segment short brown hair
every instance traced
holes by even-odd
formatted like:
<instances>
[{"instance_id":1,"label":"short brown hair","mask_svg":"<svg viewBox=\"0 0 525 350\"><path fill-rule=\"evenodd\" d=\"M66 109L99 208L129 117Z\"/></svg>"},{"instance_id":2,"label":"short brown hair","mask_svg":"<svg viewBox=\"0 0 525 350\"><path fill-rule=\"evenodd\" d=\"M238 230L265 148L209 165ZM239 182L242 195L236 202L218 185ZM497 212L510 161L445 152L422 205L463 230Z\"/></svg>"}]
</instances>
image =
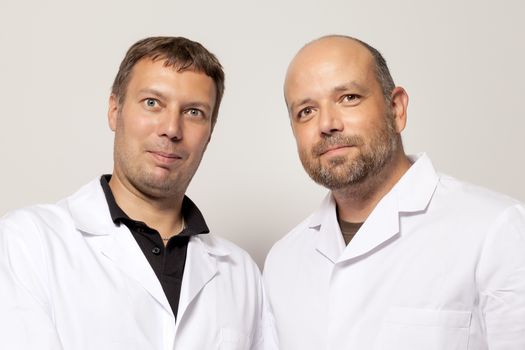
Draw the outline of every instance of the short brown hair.
<instances>
[{"instance_id":1,"label":"short brown hair","mask_svg":"<svg viewBox=\"0 0 525 350\"><path fill-rule=\"evenodd\" d=\"M117 99L119 106L124 102L127 88L133 67L141 60L148 57L154 61L161 59L165 60L165 66L175 67L178 71L193 70L204 73L214 81L216 89L216 99L212 115L212 127L216 122L220 105L224 91L224 82L225 78L222 66L216 57L199 43L183 37L150 37L141 40L132 45L129 49L120 65L119 69L112 86L111 92Z\"/></svg>"}]
</instances>

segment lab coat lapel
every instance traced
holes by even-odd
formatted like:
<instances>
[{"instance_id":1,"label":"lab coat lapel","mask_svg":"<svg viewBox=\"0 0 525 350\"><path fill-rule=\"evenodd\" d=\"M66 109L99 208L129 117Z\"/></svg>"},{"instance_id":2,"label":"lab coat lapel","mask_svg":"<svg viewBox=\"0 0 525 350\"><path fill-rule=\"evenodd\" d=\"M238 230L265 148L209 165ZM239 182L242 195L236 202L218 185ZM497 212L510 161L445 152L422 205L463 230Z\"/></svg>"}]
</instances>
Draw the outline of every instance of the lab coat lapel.
<instances>
[{"instance_id":1,"label":"lab coat lapel","mask_svg":"<svg viewBox=\"0 0 525 350\"><path fill-rule=\"evenodd\" d=\"M164 307L167 312L173 316L173 313L159 281L146 258L127 227L123 225L118 226L112 221L108 206L99 179L96 179L84 186L76 193L59 204L65 207L71 214L76 226L84 235L88 244L92 246L93 250L101 254L124 273L141 284L151 296Z\"/></svg>"},{"instance_id":2,"label":"lab coat lapel","mask_svg":"<svg viewBox=\"0 0 525 350\"><path fill-rule=\"evenodd\" d=\"M348 260L356 257L361 256L380 248L391 240L396 238L396 236L399 232L399 214L396 193L391 192L381 200L354 237L341 256L339 262Z\"/></svg>"},{"instance_id":3,"label":"lab coat lapel","mask_svg":"<svg viewBox=\"0 0 525 350\"><path fill-rule=\"evenodd\" d=\"M208 235L191 236L188 247L179 303L177 328L181 324L190 305L202 290L218 273L218 257L226 256L230 252L213 246L214 238Z\"/></svg>"},{"instance_id":4,"label":"lab coat lapel","mask_svg":"<svg viewBox=\"0 0 525 350\"><path fill-rule=\"evenodd\" d=\"M326 196L317 212L311 217L309 224L309 229L316 231L315 236L315 249L333 263L336 263L344 249L345 248L339 225L337 221L336 206L333 196L332 197L331 193Z\"/></svg>"},{"instance_id":5,"label":"lab coat lapel","mask_svg":"<svg viewBox=\"0 0 525 350\"><path fill-rule=\"evenodd\" d=\"M147 259L129 230L124 224L119 227L115 228L113 233L109 236L102 236L94 237L95 239L111 241L101 247L101 253L110 260L124 273L139 283L166 311L173 316L173 312L162 287L155 273L151 267Z\"/></svg>"},{"instance_id":6,"label":"lab coat lapel","mask_svg":"<svg viewBox=\"0 0 525 350\"><path fill-rule=\"evenodd\" d=\"M413 164L393 188L379 202L350 243L346 248L339 261L345 261L354 258L371 254L377 250L382 248L401 236L400 227L401 215L417 215L425 211L433 195L439 179L429 159L425 154L421 154L415 157L409 157Z\"/></svg>"}]
</instances>

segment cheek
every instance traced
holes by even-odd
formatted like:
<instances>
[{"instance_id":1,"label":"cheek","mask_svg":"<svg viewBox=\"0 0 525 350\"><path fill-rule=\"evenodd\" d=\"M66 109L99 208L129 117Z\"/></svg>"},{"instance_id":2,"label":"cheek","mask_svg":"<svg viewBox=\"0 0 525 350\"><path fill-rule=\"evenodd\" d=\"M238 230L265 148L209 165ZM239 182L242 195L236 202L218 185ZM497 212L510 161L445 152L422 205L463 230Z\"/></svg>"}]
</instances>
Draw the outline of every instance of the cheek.
<instances>
[{"instance_id":1,"label":"cheek","mask_svg":"<svg viewBox=\"0 0 525 350\"><path fill-rule=\"evenodd\" d=\"M294 134L295 138L297 150L300 152L306 148L306 146L303 138L298 134Z\"/></svg>"},{"instance_id":2,"label":"cheek","mask_svg":"<svg viewBox=\"0 0 525 350\"><path fill-rule=\"evenodd\" d=\"M313 128L304 127L306 126L300 126L302 127L297 127L293 128L293 131L296 142L298 149L304 149L310 147L310 145L314 143L315 139L315 134L311 129Z\"/></svg>"},{"instance_id":3,"label":"cheek","mask_svg":"<svg viewBox=\"0 0 525 350\"><path fill-rule=\"evenodd\" d=\"M156 127L156 123L153 119L149 118L130 118L124 121L120 131L122 131L127 141L132 142L136 142L148 138L151 134L155 133Z\"/></svg>"},{"instance_id":4,"label":"cheek","mask_svg":"<svg viewBox=\"0 0 525 350\"><path fill-rule=\"evenodd\" d=\"M194 156L198 156L202 154L206 149L210 138L211 130L206 128L202 129L195 130L188 132L186 132L184 136L187 141L188 148L191 150Z\"/></svg>"},{"instance_id":5,"label":"cheek","mask_svg":"<svg viewBox=\"0 0 525 350\"><path fill-rule=\"evenodd\" d=\"M154 115L145 111L141 106L137 105L131 105L131 103L124 107L120 116L120 123L124 125L127 129L132 130L143 130L154 127L155 125L159 123L159 119L157 115Z\"/></svg>"},{"instance_id":6,"label":"cheek","mask_svg":"<svg viewBox=\"0 0 525 350\"><path fill-rule=\"evenodd\" d=\"M364 118L360 118L359 120L352 124L346 126L346 129L350 131L350 132L355 131L356 134L359 134L365 137L375 134L379 130L384 129L385 127L386 119L385 121L386 116L379 111L373 111L373 112L366 114Z\"/></svg>"}]
</instances>

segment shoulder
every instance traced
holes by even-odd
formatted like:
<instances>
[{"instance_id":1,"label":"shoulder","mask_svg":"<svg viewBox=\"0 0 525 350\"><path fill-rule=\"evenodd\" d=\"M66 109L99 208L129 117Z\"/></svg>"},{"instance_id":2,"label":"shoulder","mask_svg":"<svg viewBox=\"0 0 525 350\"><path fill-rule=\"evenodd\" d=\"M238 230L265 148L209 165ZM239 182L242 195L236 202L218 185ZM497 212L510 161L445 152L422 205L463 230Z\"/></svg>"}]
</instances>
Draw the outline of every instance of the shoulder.
<instances>
[{"instance_id":1,"label":"shoulder","mask_svg":"<svg viewBox=\"0 0 525 350\"><path fill-rule=\"evenodd\" d=\"M479 276L491 275L497 268L502 276L521 269L525 266L525 215L525 207L523 203L506 195L475 185L461 181L446 175L441 175L429 209L428 224L440 229L443 234L448 233L451 240L455 241L455 246L463 250L467 249L472 252L476 251L478 255L478 272Z\"/></svg>"},{"instance_id":2,"label":"shoulder","mask_svg":"<svg viewBox=\"0 0 525 350\"><path fill-rule=\"evenodd\" d=\"M493 191L486 188L462 181L450 176L440 174L439 181L434 201L441 205L446 205L452 213L453 209L459 211L464 215L473 215L479 219L484 220L494 220L502 215L515 211L522 212L524 204L519 201L504 194Z\"/></svg>"},{"instance_id":3,"label":"shoulder","mask_svg":"<svg viewBox=\"0 0 525 350\"><path fill-rule=\"evenodd\" d=\"M54 250L52 247L62 245L64 240L64 232L69 232L68 228L73 227L72 222L67 212L62 208L56 205L37 205L13 211L5 215L0 221L0 250L10 256L11 264L28 265L34 265L37 270L44 261L48 259Z\"/></svg>"},{"instance_id":4,"label":"shoulder","mask_svg":"<svg viewBox=\"0 0 525 350\"><path fill-rule=\"evenodd\" d=\"M303 236L308 232L311 219L314 214L311 214L301 222L293 228L283 237L275 243L271 250L278 249L283 246L293 245L302 240Z\"/></svg>"},{"instance_id":5,"label":"shoulder","mask_svg":"<svg viewBox=\"0 0 525 350\"><path fill-rule=\"evenodd\" d=\"M47 228L59 226L70 220L70 216L65 209L58 205L50 204L42 204L20 209L9 212L0 219L0 235L8 235L15 231L22 236L31 235L36 232L40 232Z\"/></svg>"},{"instance_id":6,"label":"shoulder","mask_svg":"<svg viewBox=\"0 0 525 350\"><path fill-rule=\"evenodd\" d=\"M245 270L248 273L257 275L260 273L257 265L249 254L249 253L234 243L215 234L202 234L197 236L193 239L203 244L204 248L209 254L217 257L218 261L228 263L233 268Z\"/></svg>"},{"instance_id":7,"label":"shoulder","mask_svg":"<svg viewBox=\"0 0 525 350\"><path fill-rule=\"evenodd\" d=\"M3 254L0 258L0 263L9 269L23 283L27 286L33 286L33 280L44 280L48 272L48 263L56 254L56 250L51 247L62 240L61 233L67 225L68 217L66 212L57 205L36 205L10 212L0 219L0 250Z\"/></svg>"},{"instance_id":8,"label":"shoulder","mask_svg":"<svg viewBox=\"0 0 525 350\"><path fill-rule=\"evenodd\" d=\"M306 244L309 238L312 237L312 230L310 226L312 218L315 214L311 214L305 219L297 225L273 245L266 258L264 270L266 270L275 262L280 265L279 261L288 257L291 252L296 252L302 249Z\"/></svg>"}]
</instances>

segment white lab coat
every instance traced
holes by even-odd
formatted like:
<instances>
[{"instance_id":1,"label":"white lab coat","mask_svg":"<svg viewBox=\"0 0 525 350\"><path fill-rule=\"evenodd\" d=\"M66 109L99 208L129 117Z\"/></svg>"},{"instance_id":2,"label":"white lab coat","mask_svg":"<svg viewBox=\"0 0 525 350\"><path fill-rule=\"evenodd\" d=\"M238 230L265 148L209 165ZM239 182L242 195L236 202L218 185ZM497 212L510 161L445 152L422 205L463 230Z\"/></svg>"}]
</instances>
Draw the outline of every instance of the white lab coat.
<instances>
[{"instance_id":1,"label":"white lab coat","mask_svg":"<svg viewBox=\"0 0 525 350\"><path fill-rule=\"evenodd\" d=\"M378 204L347 247L343 242L336 216L336 207L332 196L328 195L319 210L299 225L273 247L267 258L263 274L269 299L274 313L281 350L342 350L347 349L370 350L525 350L525 209L523 205L507 197L436 174L428 157L422 155L399 182Z\"/></svg>"},{"instance_id":2,"label":"white lab coat","mask_svg":"<svg viewBox=\"0 0 525 350\"><path fill-rule=\"evenodd\" d=\"M112 222L102 189L98 179L85 186L72 196L55 205L38 206L13 212L0 220L0 348L4 350L58 349L71 350L144 350L263 349L264 336L272 335L272 317L268 317L259 270L247 253L233 244L209 234L192 236L188 245L187 256L181 291L177 323L159 281L126 225L117 226ZM271 349L274 340L269 338L265 348Z\"/></svg>"}]
</instances>

